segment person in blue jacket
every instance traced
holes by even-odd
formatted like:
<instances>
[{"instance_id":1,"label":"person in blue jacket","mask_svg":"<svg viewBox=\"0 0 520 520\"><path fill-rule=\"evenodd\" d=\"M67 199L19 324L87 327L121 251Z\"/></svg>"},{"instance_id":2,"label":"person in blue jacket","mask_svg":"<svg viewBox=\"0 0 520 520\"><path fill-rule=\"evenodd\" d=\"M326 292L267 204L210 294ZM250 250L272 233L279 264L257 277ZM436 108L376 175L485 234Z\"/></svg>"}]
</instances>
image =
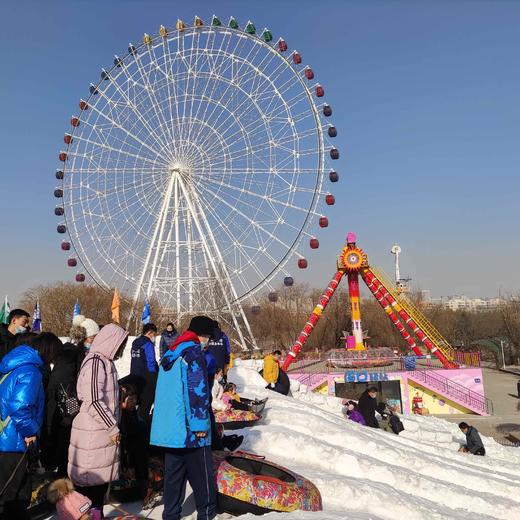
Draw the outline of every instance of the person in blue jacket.
<instances>
[{"instance_id":1,"label":"person in blue jacket","mask_svg":"<svg viewBox=\"0 0 520 520\"><path fill-rule=\"evenodd\" d=\"M143 388L140 397L140 401L138 409L139 418L148 423L150 411L154 401L155 388L158 371L158 365L155 353L155 340L158 329L153 323L148 323L143 326L142 334L133 341L131 349L131 364L130 373L135 376L139 376L143 382Z\"/></svg>"},{"instance_id":2,"label":"person in blue jacket","mask_svg":"<svg viewBox=\"0 0 520 520\"><path fill-rule=\"evenodd\" d=\"M16 342L23 341L3 357L0 363L0 518L7 519L27 520L31 517L27 511L31 495L31 488L27 452L30 446L36 442L44 420L45 395L44 386L44 373L53 361L61 345L60 339L51 333L31 334L31 333L20 335Z\"/></svg>"},{"instance_id":3,"label":"person in blue jacket","mask_svg":"<svg viewBox=\"0 0 520 520\"><path fill-rule=\"evenodd\" d=\"M207 347L208 352L215 358L216 370L221 369L225 377L229 368L230 360L230 354L231 352L229 340L227 336L222 330L218 322L214 320L214 326L213 333L209 340Z\"/></svg>"},{"instance_id":4,"label":"person in blue jacket","mask_svg":"<svg viewBox=\"0 0 520 520\"><path fill-rule=\"evenodd\" d=\"M209 386L205 354L203 350L213 331L213 320L205 316L196 316L191 321L187 331L183 333L163 356L159 370L151 431L151 444L165 448L164 483L164 507L163 520L180 520L187 481L193 490L199 520L210 520L216 517L216 488L211 447L212 442L210 413L211 390Z\"/></svg>"}]
</instances>

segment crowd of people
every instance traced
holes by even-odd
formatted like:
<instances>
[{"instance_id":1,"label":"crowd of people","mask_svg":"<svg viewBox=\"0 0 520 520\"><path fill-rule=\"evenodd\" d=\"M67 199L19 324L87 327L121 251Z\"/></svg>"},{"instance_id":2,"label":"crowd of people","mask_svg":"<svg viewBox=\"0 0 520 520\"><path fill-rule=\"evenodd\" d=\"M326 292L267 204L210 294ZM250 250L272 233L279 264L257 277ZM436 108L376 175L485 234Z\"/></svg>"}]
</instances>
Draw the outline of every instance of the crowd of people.
<instances>
[{"instance_id":1,"label":"crowd of people","mask_svg":"<svg viewBox=\"0 0 520 520\"><path fill-rule=\"evenodd\" d=\"M185 332L179 334L172 323L168 324L160 339L160 356L156 357L155 343L159 328L148 322L130 347L131 359L130 374L120 380L115 363L127 346L128 332L115 323L102 326L83 316L75 316L66 344L50 332L28 333L29 314L20 308L10 312L7 324L0 327L0 520L28 520L31 491L30 465L36 463L52 473L55 479L49 488L48 496L61 518L84 520L103 517L103 507L109 495L111 482L131 474L138 494L143 498L149 491L149 460L159 456L163 462L164 520L180 520L187 481L193 490L199 520L212 520L217 514L216 487L211 450L236 450L244 438L239 435L224 435L216 423L214 412L230 410L247 410L262 403L249 401L238 394L236 386L227 378L231 357L229 340L216 321L206 316L194 316ZM381 428L398 434L403 428L401 421L386 405L377 403L378 388L370 387L355 401L345 402L345 414L350 419L372 428ZM263 377L269 390L286 394L289 390L287 375L280 369L281 351L275 350L264 358ZM460 427L467 440L461 451L484 456L484 446L475 428L461 422Z\"/></svg>"},{"instance_id":2,"label":"crowd of people","mask_svg":"<svg viewBox=\"0 0 520 520\"><path fill-rule=\"evenodd\" d=\"M193 488L199 520L209 520L216 516L217 503L211 449L236 449L243 440L243 436L225 435L217 428L213 412L221 403L226 407L240 406L240 399L233 384L225 380L230 362L230 342L217 322L206 316L194 317L186 331L180 335L170 322L161 336L159 346L161 355L156 358L155 345L158 329L153 323L146 324L130 347L131 359L130 374L120 380L114 362L122 355L128 340L128 332L116 324L102 326L83 316L75 316L66 344L49 331L37 334L27 331L30 317L23 309L15 309L10 313L7 324L0 327L0 519L30 519L31 475L29 468L34 461L54 475L55 480L49 487L48 496L61 518L87 519L102 518L109 485L130 470L139 494L144 498L149 486L149 457L158 454L164 461L164 520L179 520L187 482Z\"/></svg>"}]
</instances>

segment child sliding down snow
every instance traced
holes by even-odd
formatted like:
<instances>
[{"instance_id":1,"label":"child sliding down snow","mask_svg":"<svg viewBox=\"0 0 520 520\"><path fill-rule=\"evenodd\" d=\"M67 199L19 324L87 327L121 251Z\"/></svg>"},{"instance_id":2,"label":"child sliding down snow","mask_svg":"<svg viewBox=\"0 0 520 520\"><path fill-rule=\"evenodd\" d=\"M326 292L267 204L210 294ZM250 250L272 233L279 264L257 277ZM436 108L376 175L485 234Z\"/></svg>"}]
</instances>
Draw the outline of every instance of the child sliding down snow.
<instances>
[{"instance_id":1,"label":"child sliding down snow","mask_svg":"<svg viewBox=\"0 0 520 520\"><path fill-rule=\"evenodd\" d=\"M91 508L92 502L86 497L74 490L74 486L71 480L64 478L55 481L51 483L48 489L47 494L49 502L55 504L59 520L92 520L96 517L91 514Z\"/></svg>"},{"instance_id":2,"label":"child sliding down snow","mask_svg":"<svg viewBox=\"0 0 520 520\"><path fill-rule=\"evenodd\" d=\"M362 414L357 410L357 406L355 402L351 400L342 402L344 406L343 410L344 414L348 419L365 426L366 424L365 420Z\"/></svg>"},{"instance_id":3,"label":"child sliding down snow","mask_svg":"<svg viewBox=\"0 0 520 520\"><path fill-rule=\"evenodd\" d=\"M223 379L223 373L222 369L218 369L215 375L214 381L212 389L212 400L211 405L214 411L224 411L230 408L229 404L224 398L224 388L221 383Z\"/></svg>"},{"instance_id":4,"label":"child sliding down snow","mask_svg":"<svg viewBox=\"0 0 520 520\"><path fill-rule=\"evenodd\" d=\"M240 397L236 390L236 385L233 383L226 383L224 390L223 401L227 404L234 408L241 409L234 406L240 402Z\"/></svg>"},{"instance_id":5,"label":"child sliding down snow","mask_svg":"<svg viewBox=\"0 0 520 520\"><path fill-rule=\"evenodd\" d=\"M255 399L253 400L245 398L241 398L236 389L236 385L233 383L227 383L224 389L223 402L235 410L252 411L257 414L262 412L268 399L267 397L261 400Z\"/></svg>"}]
</instances>

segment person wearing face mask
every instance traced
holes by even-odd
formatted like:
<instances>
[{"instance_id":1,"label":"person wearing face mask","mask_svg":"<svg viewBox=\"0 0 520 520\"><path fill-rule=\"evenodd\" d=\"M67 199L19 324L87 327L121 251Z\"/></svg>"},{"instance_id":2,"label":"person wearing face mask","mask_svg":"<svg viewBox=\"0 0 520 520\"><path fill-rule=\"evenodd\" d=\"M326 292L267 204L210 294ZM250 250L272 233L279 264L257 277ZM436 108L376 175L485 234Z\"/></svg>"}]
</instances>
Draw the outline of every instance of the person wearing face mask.
<instances>
[{"instance_id":1,"label":"person wearing face mask","mask_svg":"<svg viewBox=\"0 0 520 520\"><path fill-rule=\"evenodd\" d=\"M166 327L161 336L160 343L160 356L162 357L164 354L175 341L179 334L178 333L173 323L169 322Z\"/></svg>"},{"instance_id":2,"label":"person wearing face mask","mask_svg":"<svg viewBox=\"0 0 520 520\"><path fill-rule=\"evenodd\" d=\"M79 371L86 354L90 348L90 345L100 330L98 324L93 320L82 315L76 315L73 320L73 324L69 332L69 342L64 343L57 353L46 391L46 409L45 434L42 445L42 461L47 470L57 470L58 477L67 477L68 454L73 416L66 412L61 404L67 397L76 398L76 387Z\"/></svg>"},{"instance_id":3,"label":"person wearing face mask","mask_svg":"<svg viewBox=\"0 0 520 520\"><path fill-rule=\"evenodd\" d=\"M155 341L158 330L156 326L152 322L144 325L141 336L138 337L133 341L131 349L131 365L130 374L143 378L145 382L140 398L140 403L138 409L138 414L142 420L149 424L151 408L154 402L156 380L157 382L158 365L155 352Z\"/></svg>"},{"instance_id":4,"label":"person wearing face mask","mask_svg":"<svg viewBox=\"0 0 520 520\"><path fill-rule=\"evenodd\" d=\"M13 309L8 316L8 324L0 324L0 359L14 347L16 340L16 335L27 332L30 316L24 309Z\"/></svg>"},{"instance_id":5,"label":"person wearing face mask","mask_svg":"<svg viewBox=\"0 0 520 520\"><path fill-rule=\"evenodd\" d=\"M164 505L163 520L180 520L187 481L191 485L195 499L198 520L212 520L217 515L216 486L211 448L212 441L210 412L211 408L211 388L209 387L205 353L203 349L213 332L214 324L212 319L206 316L196 316L191 321L187 331L183 333L163 356L158 376L151 432L151 444L165 448L164 481Z\"/></svg>"}]
</instances>

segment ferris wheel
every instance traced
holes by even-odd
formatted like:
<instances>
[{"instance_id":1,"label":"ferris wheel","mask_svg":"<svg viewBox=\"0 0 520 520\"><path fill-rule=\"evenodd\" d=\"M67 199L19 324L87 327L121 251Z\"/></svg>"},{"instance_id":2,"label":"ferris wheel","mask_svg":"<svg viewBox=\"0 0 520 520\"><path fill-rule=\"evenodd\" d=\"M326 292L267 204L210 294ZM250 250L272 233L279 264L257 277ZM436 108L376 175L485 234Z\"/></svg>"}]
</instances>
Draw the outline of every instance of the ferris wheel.
<instances>
[{"instance_id":1,"label":"ferris wheel","mask_svg":"<svg viewBox=\"0 0 520 520\"><path fill-rule=\"evenodd\" d=\"M258 33L250 21L242 30L233 17L226 26L215 15L208 25L196 16L192 27L179 20L174 30L161 26L157 35L145 34L141 45L130 44L125 55L115 57L112 67L101 70L100 80L90 85L90 94L79 101L79 113L71 117L71 127L64 137L66 148L59 153L61 165L55 176L62 184L53 192L60 201L54 212L63 219L57 226L58 233L66 235L60 248L71 253L66 263L71 267L83 266L74 278L81 283L89 277L108 291L116 287L136 302L144 297L155 297L165 309L178 314L229 312L238 328L237 317L249 328L243 306L245 301L254 303L258 291L270 291L270 300L276 300L275 286L282 281L287 286L294 284L293 271L307 268L306 248L319 248L316 230L328 226L328 219L320 210L323 204L334 205L335 199L323 182L338 182L338 173L327 164L339 158L339 151L328 141L338 133L329 120L333 109L323 101L324 89L314 78L313 69L303 65L301 53L289 50L287 42L281 38L275 41L268 28Z\"/></svg>"}]
</instances>

